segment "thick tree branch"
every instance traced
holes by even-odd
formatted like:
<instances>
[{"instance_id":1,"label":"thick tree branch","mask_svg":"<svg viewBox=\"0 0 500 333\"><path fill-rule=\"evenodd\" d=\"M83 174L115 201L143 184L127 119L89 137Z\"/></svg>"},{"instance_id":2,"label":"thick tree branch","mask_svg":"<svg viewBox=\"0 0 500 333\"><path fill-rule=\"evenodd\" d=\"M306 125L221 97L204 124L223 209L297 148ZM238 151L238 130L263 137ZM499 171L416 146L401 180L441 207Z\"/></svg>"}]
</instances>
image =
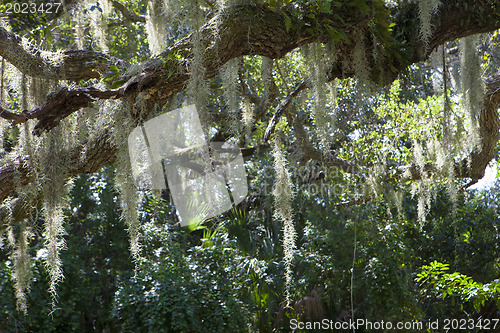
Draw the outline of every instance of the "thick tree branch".
<instances>
[{"instance_id":1,"label":"thick tree branch","mask_svg":"<svg viewBox=\"0 0 500 333\"><path fill-rule=\"evenodd\" d=\"M15 125L23 123L31 119L37 119L38 121L34 128L33 134L38 135L45 131L49 131L56 126L63 119L74 112L82 108L89 107L95 99L107 99L123 97L145 87L154 76L143 73L132 78L119 88L110 90L101 90L93 87L83 88L78 88L73 90L63 87L56 92L49 94L48 99L43 105L29 112L25 110L19 114L0 107L0 117L10 121Z\"/></svg>"},{"instance_id":2,"label":"thick tree branch","mask_svg":"<svg viewBox=\"0 0 500 333\"><path fill-rule=\"evenodd\" d=\"M9 196L16 194L20 198L15 198L10 202L11 206L10 208L0 206L0 234L7 226L7 222L6 218L9 214L9 209L12 213L12 224L27 217L31 210L25 208L29 206L36 207L40 199L36 193L34 197L29 197L15 192L17 186L29 184L33 181L33 177L30 162L31 156L24 156L13 161L0 166L0 202L2 202ZM86 140L78 145L67 150L65 154L69 156L68 161L67 177L69 177L83 173L94 173L104 166L113 163L116 157L116 147L112 145L111 132L111 127L107 127L97 136Z\"/></svg>"},{"instance_id":3,"label":"thick tree branch","mask_svg":"<svg viewBox=\"0 0 500 333\"><path fill-rule=\"evenodd\" d=\"M48 80L65 80L76 81L93 78L100 78L102 74L108 72L111 65L115 64L119 67L124 67L125 63L118 59L110 57L102 53L84 50L71 50L55 53L41 50L0 25L0 55L7 61L14 66L21 72L27 75L35 77L42 77Z\"/></svg>"},{"instance_id":4,"label":"thick tree branch","mask_svg":"<svg viewBox=\"0 0 500 333\"><path fill-rule=\"evenodd\" d=\"M42 131L48 131L54 127L63 119L68 115L82 108L89 107L92 102L92 97L97 97L106 98L107 94L95 88L86 88L74 90L69 90L65 87L62 87L53 97L40 107L30 112L23 112L23 114L26 118L23 122L29 119L38 119L39 121L35 127L33 133L36 135L40 135Z\"/></svg>"}]
</instances>

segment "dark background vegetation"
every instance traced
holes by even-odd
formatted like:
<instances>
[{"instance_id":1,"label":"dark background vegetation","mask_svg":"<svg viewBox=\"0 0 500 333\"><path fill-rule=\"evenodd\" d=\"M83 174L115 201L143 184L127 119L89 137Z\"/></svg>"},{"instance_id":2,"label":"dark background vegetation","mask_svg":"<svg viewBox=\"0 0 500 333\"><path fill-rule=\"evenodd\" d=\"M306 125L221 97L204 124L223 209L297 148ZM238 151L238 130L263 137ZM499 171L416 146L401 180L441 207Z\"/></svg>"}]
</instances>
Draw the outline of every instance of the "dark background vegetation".
<instances>
[{"instance_id":1,"label":"dark background vegetation","mask_svg":"<svg viewBox=\"0 0 500 333\"><path fill-rule=\"evenodd\" d=\"M261 219L260 211L243 212L240 206L218 220L206 222L205 229L189 231L171 224L172 207L146 196L141 207L141 221L143 225L142 257L135 267L128 250L128 236L121 221L119 201L110 176L114 168L107 168L93 176L81 176L76 180L67 212L67 250L62 251L65 279L60 285L57 308L52 311L50 295L46 292L48 281L39 252L42 248L39 234L32 241L32 286L28 298L28 314L17 313L11 279L12 265L5 250L1 253L0 288L1 332L197 332L227 332L244 331L249 327L259 332L287 331L289 318L347 320L351 317L377 321L498 318L498 293L493 293L476 307L477 293L464 294L465 284L443 299L440 284L446 289L451 283L438 275L432 283L416 282L423 266L435 261L450 265L450 272L461 272L477 282L489 283L499 277L500 246L498 229L500 196L496 186L484 192L467 192L461 195L455 213L445 192L439 193L434 200L427 222L421 227L416 218L415 203L412 198L405 199L403 215L387 210L383 204L370 203L363 206L339 209L315 198L298 198L305 209L297 209L296 220L298 249L295 262L292 308L301 303L304 311L284 310L282 250L280 240L280 226L270 219ZM351 286L353 290L354 317L351 311ZM353 265L353 245L356 244L356 258Z\"/></svg>"}]
</instances>

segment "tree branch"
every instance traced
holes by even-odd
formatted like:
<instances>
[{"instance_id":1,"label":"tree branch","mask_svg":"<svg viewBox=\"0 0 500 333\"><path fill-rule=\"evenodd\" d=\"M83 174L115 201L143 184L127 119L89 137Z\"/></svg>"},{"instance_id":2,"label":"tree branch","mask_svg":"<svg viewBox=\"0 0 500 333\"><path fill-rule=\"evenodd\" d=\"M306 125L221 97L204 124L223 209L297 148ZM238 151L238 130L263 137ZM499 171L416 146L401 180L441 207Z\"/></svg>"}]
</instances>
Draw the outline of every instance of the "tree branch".
<instances>
[{"instance_id":1,"label":"tree branch","mask_svg":"<svg viewBox=\"0 0 500 333\"><path fill-rule=\"evenodd\" d=\"M275 128L279 121L282 115L287 112L287 111L295 97L297 97L304 89L309 87L309 82L305 80L298 84L297 86L277 107L275 112L266 129L263 139L266 143L274 132Z\"/></svg>"},{"instance_id":2,"label":"tree branch","mask_svg":"<svg viewBox=\"0 0 500 333\"><path fill-rule=\"evenodd\" d=\"M304 153L301 164L304 164L311 159L317 160L330 167L334 167L342 170L348 173L357 173L362 169L354 162L338 157L332 156L330 152L325 153L318 149L314 148L309 139L303 123L298 114L287 113L289 123L293 124L293 129L298 145Z\"/></svg>"},{"instance_id":3,"label":"tree branch","mask_svg":"<svg viewBox=\"0 0 500 333\"><path fill-rule=\"evenodd\" d=\"M127 8L120 1L114 0L110 0L113 6L114 7L128 20L134 22L141 22L145 23L146 21L145 16L136 14L132 12Z\"/></svg>"},{"instance_id":4,"label":"tree branch","mask_svg":"<svg viewBox=\"0 0 500 333\"><path fill-rule=\"evenodd\" d=\"M108 72L111 65L115 64L119 67L126 67L125 62L102 53L85 50L71 50L60 52L49 52L41 50L15 34L0 26L0 54L4 59L17 68L20 72L33 77L42 77L48 80L65 80L76 81L94 78L100 78L102 74Z\"/></svg>"},{"instance_id":5,"label":"tree branch","mask_svg":"<svg viewBox=\"0 0 500 333\"><path fill-rule=\"evenodd\" d=\"M481 144L479 148L473 150L466 158L455 164L454 169L455 177L460 178L472 178L468 186L472 185L479 179L483 177L486 168L489 163L495 156L495 149L500 137L500 120L498 114L498 110L500 103L500 74L496 74L486 79L486 92L484 106L480 113L478 123L481 140ZM302 121L299 116L295 114L287 113L287 110L293 100L299 92L308 87L307 81L303 81L279 105L268 126L263 140L268 140L274 129L281 115L286 114L290 122L293 126L294 133L298 144L304 153L302 164L311 159L319 161L326 165L338 168L348 173L355 173L361 170L359 166L352 162L347 160L331 156L313 147L310 141ZM395 177L388 177L390 179L404 182L412 180L418 180L422 179L424 174L433 174L438 177L440 172L438 167L431 163L426 163L423 167L413 164L402 166L397 168Z\"/></svg>"},{"instance_id":6,"label":"tree branch","mask_svg":"<svg viewBox=\"0 0 500 333\"><path fill-rule=\"evenodd\" d=\"M120 89L104 91L92 87L86 88L80 88L73 90L68 90L65 86L56 92L51 94L52 95L48 101L41 106L30 112L25 110L21 113L16 113L7 110L0 107L0 117L12 121L13 125L21 124L31 119L38 119L39 121L34 128L34 134L39 135L44 131L48 131L56 126L60 121L73 112L85 107L89 107L93 101L93 98L106 99L123 96L124 88Z\"/></svg>"}]
</instances>

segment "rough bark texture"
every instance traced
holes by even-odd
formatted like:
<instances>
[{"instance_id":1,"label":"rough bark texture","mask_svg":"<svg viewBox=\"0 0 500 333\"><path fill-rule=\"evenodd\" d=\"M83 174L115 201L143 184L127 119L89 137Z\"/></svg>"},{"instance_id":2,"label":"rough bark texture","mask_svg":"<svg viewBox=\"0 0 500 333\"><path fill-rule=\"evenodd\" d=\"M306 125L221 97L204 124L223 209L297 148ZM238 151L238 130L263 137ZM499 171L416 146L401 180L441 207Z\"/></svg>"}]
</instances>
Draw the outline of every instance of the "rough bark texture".
<instances>
[{"instance_id":1,"label":"rough bark texture","mask_svg":"<svg viewBox=\"0 0 500 333\"><path fill-rule=\"evenodd\" d=\"M363 13L350 6L351 1L345 1L341 8L333 8L333 14L317 14L314 19L307 18L308 10L299 8L273 10L261 5L239 5L227 9L218 20L218 29L214 31L215 21L210 22L201 28L201 45L206 50L204 63L207 78L217 74L222 65L231 59L246 55L261 55L276 59L305 44L330 39L326 26L322 22L328 22L329 27L344 32L349 41L341 39L336 42L337 62L332 65L328 79L349 77L354 74L352 69L343 65L352 61L353 42L360 31L364 33L364 41L369 51L374 41L368 26L375 13ZM396 24L383 46L384 61L378 70L371 73L373 80L384 84L390 82L409 65L426 59L434 48L447 41L478 33L492 31L500 28L500 4L496 1L478 0L443 0L443 4L433 19L434 34L427 48L419 38L416 4L408 3L398 6L394 15ZM126 82L120 88L104 91L92 88L81 88L73 90L62 90L49 98L45 104L34 110L17 114L1 108L0 116L17 123L37 118L36 134L52 129L63 118L98 99L134 97L139 91L150 105L163 104L176 93L184 89L190 74L188 68L193 56L192 52L193 42L191 36L180 41L146 64L142 72L134 77L121 77ZM100 77L114 65L124 69L129 65L125 62L94 51L64 51L60 53L42 52L34 47L24 45L20 37L0 26L0 56L27 75L49 79L63 79L73 81ZM482 148L471 155L469 164L462 163L457 166L457 176L476 179L482 175L485 167L494 155L494 148L498 140L499 124L497 110L500 99L500 76L494 76L488 80L488 95L485 108L481 111L480 126L483 143ZM84 142L67 152L73 157L67 176L88 172L94 172L101 167L114 161L116 148L110 144L108 127L95 139ZM29 156L20 161L0 166L0 202L15 193L15 177L23 183L31 182ZM349 161L333 160L331 165L354 170L355 166ZM414 179L420 178L419 170L414 166L408 166ZM309 150L310 158L322 158L316 150ZM296 19L293 11L301 11L303 19ZM0 231L5 227L0 210ZM380 6L379 2L373 1L370 8ZM285 24L285 17L291 18L291 25ZM151 112L155 108L149 107L145 112ZM288 104L285 98L282 109Z\"/></svg>"}]
</instances>

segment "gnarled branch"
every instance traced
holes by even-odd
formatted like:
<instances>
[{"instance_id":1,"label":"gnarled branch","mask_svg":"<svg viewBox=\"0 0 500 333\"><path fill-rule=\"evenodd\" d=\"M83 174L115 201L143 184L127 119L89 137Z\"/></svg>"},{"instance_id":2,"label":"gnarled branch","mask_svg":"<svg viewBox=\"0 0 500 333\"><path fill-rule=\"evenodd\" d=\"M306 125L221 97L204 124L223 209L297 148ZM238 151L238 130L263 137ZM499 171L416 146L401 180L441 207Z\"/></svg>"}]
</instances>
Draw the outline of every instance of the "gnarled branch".
<instances>
[{"instance_id":1,"label":"gnarled branch","mask_svg":"<svg viewBox=\"0 0 500 333\"><path fill-rule=\"evenodd\" d=\"M35 77L42 77L48 80L65 80L76 81L93 78L100 78L102 74L109 71L110 66L116 63L123 67L124 62L99 52L84 50L71 50L59 52L49 52L41 50L0 25L0 55L7 61L14 66L21 72L27 75Z\"/></svg>"}]
</instances>

